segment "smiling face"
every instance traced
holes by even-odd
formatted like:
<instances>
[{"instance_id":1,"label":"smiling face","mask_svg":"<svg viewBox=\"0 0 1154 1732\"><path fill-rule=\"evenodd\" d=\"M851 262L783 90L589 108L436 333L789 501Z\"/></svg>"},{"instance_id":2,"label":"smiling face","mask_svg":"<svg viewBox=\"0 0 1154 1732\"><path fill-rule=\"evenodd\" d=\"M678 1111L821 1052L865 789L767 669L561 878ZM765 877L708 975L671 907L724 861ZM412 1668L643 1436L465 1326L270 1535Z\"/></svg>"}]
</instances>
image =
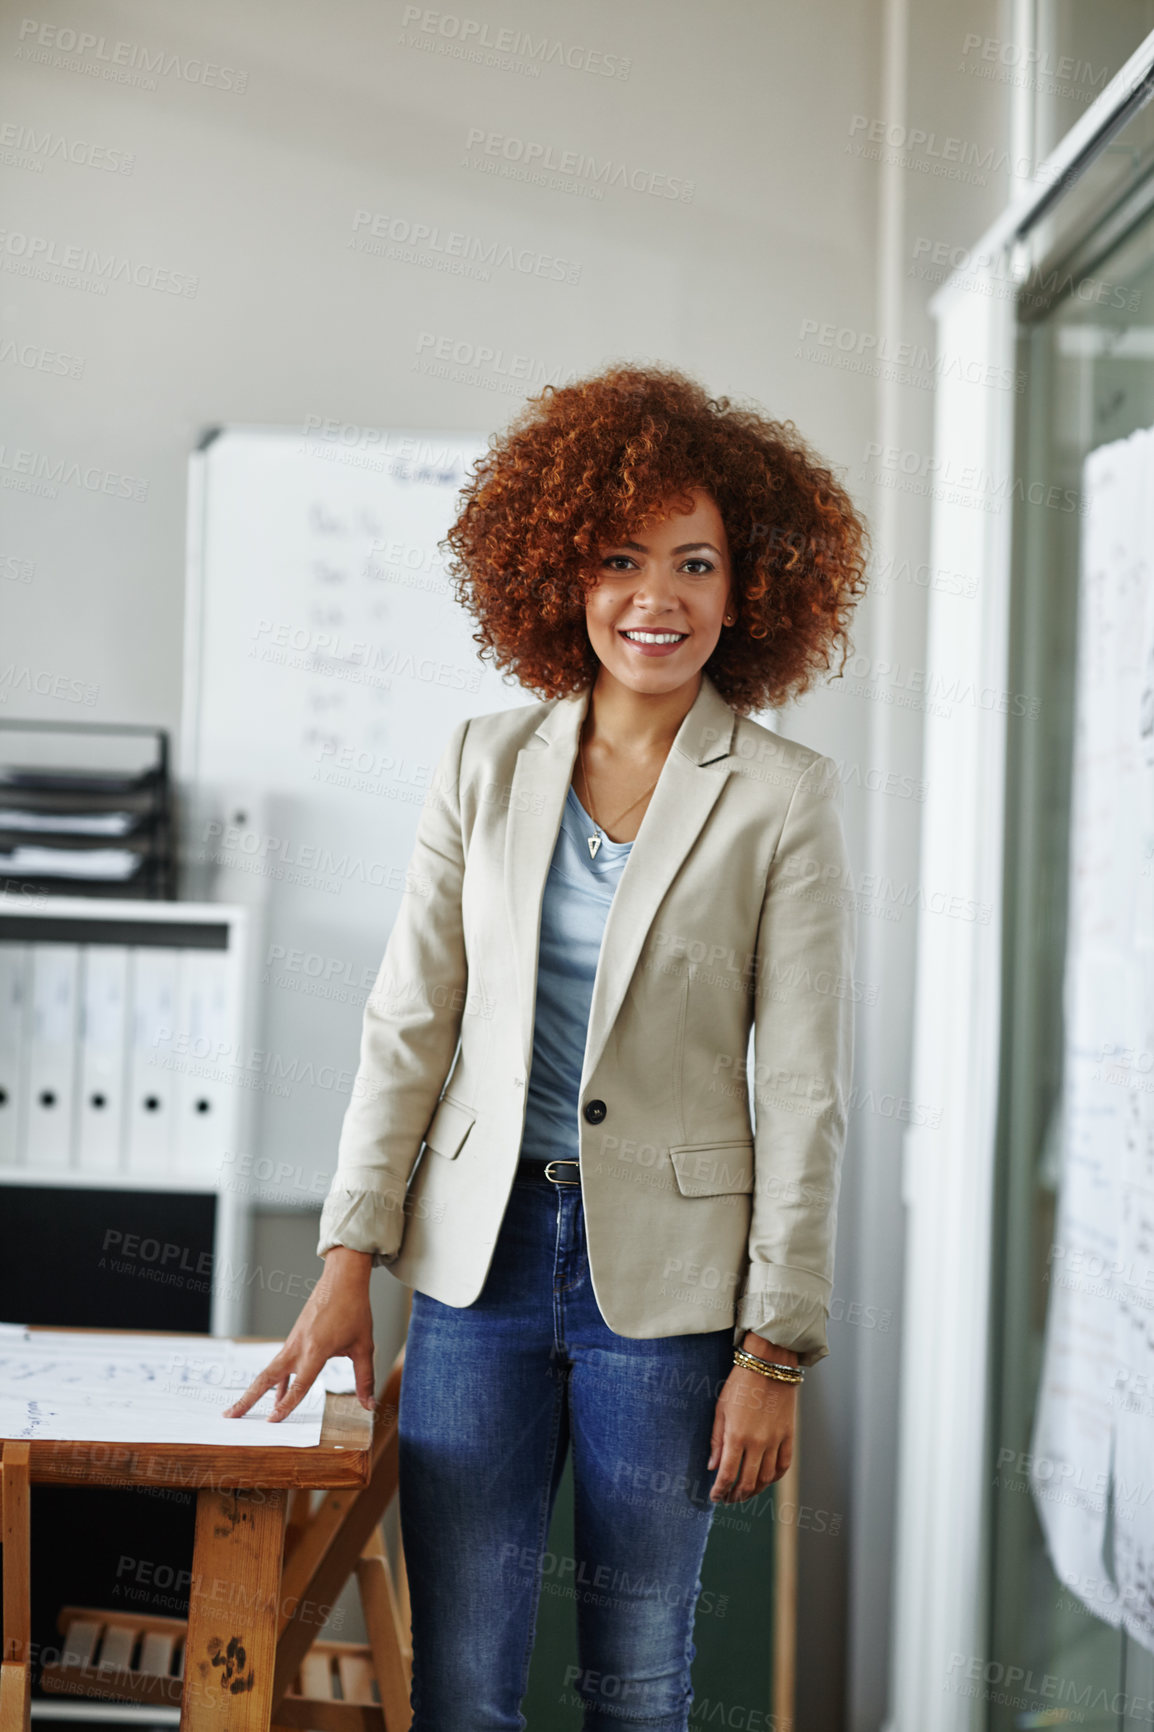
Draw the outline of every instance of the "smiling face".
<instances>
[{"instance_id":1,"label":"smiling face","mask_svg":"<svg viewBox=\"0 0 1154 1732\"><path fill-rule=\"evenodd\" d=\"M687 513L678 508L646 529L599 548L596 585L586 598L586 622L590 642L602 666L598 678L607 673L635 691L652 694L668 693L696 677L718 642L731 591L732 580L728 542L717 503L701 488L690 489L694 508Z\"/></svg>"}]
</instances>

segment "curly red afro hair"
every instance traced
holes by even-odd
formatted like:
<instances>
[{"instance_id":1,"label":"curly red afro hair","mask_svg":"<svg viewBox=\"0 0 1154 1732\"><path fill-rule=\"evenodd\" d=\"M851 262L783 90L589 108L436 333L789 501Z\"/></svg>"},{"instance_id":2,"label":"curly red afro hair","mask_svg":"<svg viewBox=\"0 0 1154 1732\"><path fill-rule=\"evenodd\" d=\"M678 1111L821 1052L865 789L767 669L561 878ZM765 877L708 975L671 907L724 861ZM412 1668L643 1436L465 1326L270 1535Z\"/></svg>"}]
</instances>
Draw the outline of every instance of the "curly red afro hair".
<instances>
[{"instance_id":1,"label":"curly red afro hair","mask_svg":"<svg viewBox=\"0 0 1154 1732\"><path fill-rule=\"evenodd\" d=\"M462 491L463 506L445 541L457 598L478 623L480 654L545 699L591 685L600 664L585 629L584 597L596 580L599 548L656 521L668 500L691 510L687 489L701 486L715 499L728 538L738 623L724 630L705 668L727 702L741 713L778 706L808 689L841 647L839 676L849 649L847 619L865 584L866 526L843 488L789 422L777 422L716 396L671 367L614 365L594 376L560 387L545 385L502 434L494 434Z\"/></svg>"}]
</instances>

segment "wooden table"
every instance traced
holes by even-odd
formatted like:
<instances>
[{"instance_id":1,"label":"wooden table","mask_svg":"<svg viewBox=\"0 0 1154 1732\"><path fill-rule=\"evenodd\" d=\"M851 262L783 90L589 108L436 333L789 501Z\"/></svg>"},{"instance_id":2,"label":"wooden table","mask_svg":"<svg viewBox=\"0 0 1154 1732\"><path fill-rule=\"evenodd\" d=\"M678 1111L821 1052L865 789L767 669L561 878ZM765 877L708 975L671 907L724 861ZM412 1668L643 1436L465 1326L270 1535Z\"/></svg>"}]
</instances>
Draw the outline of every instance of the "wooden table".
<instances>
[{"instance_id":1,"label":"wooden table","mask_svg":"<svg viewBox=\"0 0 1154 1732\"><path fill-rule=\"evenodd\" d=\"M185 1489L197 1492L197 1506L192 1573L196 1591L191 1595L183 1679L170 1679L173 1700L179 1695L184 1732L269 1732L278 1628L287 1609L280 1606L287 1499L291 1489L346 1488L367 1486L372 1469L373 1416L354 1395L326 1395L320 1443L311 1447L101 1443L33 1440L20 1446L28 1451L28 1479L31 1484ZM203 1344L204 1335L187 1335Z\"/></svg>"}]
</instances>

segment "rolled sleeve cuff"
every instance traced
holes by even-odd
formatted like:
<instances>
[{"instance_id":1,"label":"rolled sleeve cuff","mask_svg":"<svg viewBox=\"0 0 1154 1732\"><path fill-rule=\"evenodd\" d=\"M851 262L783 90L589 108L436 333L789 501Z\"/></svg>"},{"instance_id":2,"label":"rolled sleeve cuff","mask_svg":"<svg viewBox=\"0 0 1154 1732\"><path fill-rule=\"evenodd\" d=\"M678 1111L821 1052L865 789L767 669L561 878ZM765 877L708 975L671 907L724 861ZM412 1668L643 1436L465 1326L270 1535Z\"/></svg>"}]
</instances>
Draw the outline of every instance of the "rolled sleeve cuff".
<instances>
[{"instance_id":1,"label":"rolled sleeve cuff","mask_svg":"<svg viewBox=\"0 0 1154 1732\"><path fill-rule=\"evenodd\" d=\"M404 1192L334 1182L322 1206L317 1255L322 1256L335 1245L372 1254L372 1268L393 1262L399 1252L404 1232Z\"/></svg>"},{"instance_id":2,"label":"rolled sleeve cuff","mask_svg":"<svg viewBox=\"0 0 1154 1732\"><path fill-rule=\"evenodd\" d=\"M829 1354L826 1332L829 1308L826 1284L806 1271L774 1265L752 1265L744 1294L739 1301L734 1336L735 1345L740 1345L746 1333L752 1331L777 1347L796 1352L800 1366L813 1365Z\"/></svg>"}]
</instances>

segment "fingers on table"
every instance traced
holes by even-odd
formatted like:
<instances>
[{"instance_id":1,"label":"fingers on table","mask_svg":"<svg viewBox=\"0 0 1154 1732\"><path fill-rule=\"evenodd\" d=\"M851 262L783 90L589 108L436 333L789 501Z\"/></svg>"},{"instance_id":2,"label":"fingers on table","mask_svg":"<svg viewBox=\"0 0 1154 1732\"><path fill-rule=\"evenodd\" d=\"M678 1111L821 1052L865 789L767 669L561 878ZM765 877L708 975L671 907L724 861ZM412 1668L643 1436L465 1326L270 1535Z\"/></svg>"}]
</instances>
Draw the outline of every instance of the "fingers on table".
<instances>
[{"instance_id":1,"label":"fingers on table","mask_svg":"<svg viewBox=\"0 0 1154 1732\"><path fill-rule=\"evenodd\" d=\"M284 1366L280 1354L259 1373L240 1398L224 1411L223 1417L242 1417L268 1389L287 1381L288 1368Z\"/></svg>"},{"instance_id":2,"label":"fingers on table","mask_svg":"<svg viewBox=\"0 0 1154 1732\"><path fill-rule=\"evenodd\" d=\"M278 1391L269 1419L278 1422L292 1412L308 1392L322 1368L325 1361L306 1360L296 1367L291 1368L294 1374L292 1384L289 1388L288 1368L284 1369L278 1382Z\"/></svg>"},{"instance_id":3,"label":"fingers on table","mask_svg":"<svg viewBox=\"0 0 1154 1732\"><path fill-rule=\"evenodd\" d=\"M371 1341L367 1347L355 1350L352 1355L355 1377L356 1393L363 1405L372 1406L375 1398L375 1380L373 1347Z\"/></svg>"}]
</instances>

